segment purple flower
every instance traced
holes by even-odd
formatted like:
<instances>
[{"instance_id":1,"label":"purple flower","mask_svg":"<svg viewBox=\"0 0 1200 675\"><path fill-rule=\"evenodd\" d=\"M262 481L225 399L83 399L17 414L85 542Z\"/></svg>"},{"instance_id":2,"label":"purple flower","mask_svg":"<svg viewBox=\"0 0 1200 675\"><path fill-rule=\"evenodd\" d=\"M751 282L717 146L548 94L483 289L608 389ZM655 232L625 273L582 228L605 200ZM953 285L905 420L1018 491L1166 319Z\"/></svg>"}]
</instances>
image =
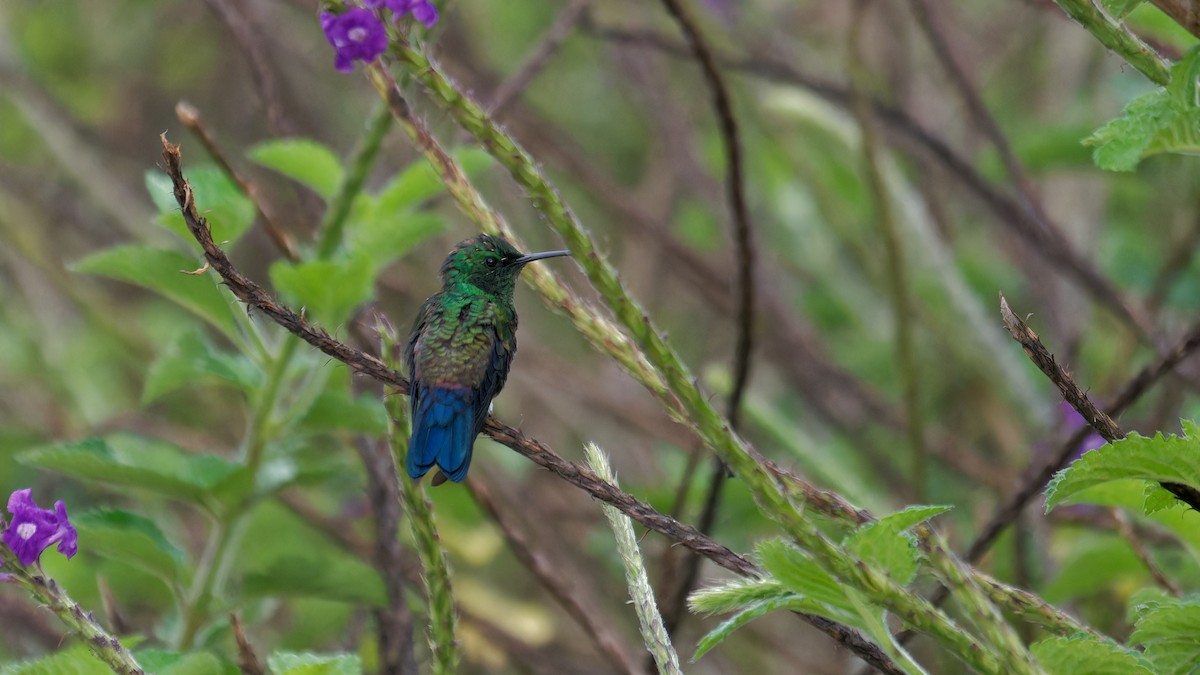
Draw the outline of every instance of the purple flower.
<instances>
[{"instance_id":1,"label":"purple flower","mask_svg":"<svg viewBox=\"0 0 1200 675\"><path fill-rule=\"evenodd\" d=\"M335 68L342 72L351 72L355 59L369 64L387 49L388 40L384 26L372 11L359 7L354 7L341 14L333 14L329 12L321 12L320 16L321 26L329 42L335 49Z\"/></svg>"},{"instance_id":2,"label":"purple flower","mask_svg":"<svg viewBox=\"0 0 1200 675\"><path fill-rule=\"evenodd\" d=\"M1088 425L1087 421L1066 401L1061 401L1059 407L1060 419L1063 426L1072 433ZM1071 457L1072 461L1087 452L1105 445L1106 441L1095 431L1085 436L1076 450Z\"/></svg>"},{"instance_id":3,"label":"purple flower","mask_svg":"<svg viewBox=\"0 0 1200 675\"><path fill-rule=\"evenodd\" d=\"M64 502L56 501L54 510L42 509L31 499L31 489L16 490L9 498L8 509L13 517L8 527L0 536L4 543L12 550L23 565L30 565L37 561L41 553L50 546L57 543L57 550L69 559L77 553L77 533L70 524Z\"/></svg>"},{"instance_id":4,"label":"purple flower","mask_svg":"<svg viewBox=\"0 0 1200 675\"><path fill-rule=\"evenodd\" d=\"M367 5L376 9L385 8L393 12L393 21L397 20L410 12L416 20L424 24L426 28L432 27L438 20L438 13L435 6L427 0L363 0Z\"/></svg>"}]
</instances>

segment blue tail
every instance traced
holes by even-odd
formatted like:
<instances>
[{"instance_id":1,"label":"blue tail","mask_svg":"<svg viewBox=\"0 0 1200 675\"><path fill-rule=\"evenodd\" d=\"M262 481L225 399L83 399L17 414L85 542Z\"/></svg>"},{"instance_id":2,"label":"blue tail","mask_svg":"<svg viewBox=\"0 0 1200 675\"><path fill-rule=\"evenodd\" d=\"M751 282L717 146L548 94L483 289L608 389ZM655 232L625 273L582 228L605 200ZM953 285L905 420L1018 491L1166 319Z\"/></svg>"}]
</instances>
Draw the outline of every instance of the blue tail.
<instances>
[{"instance_id":1,"label":"blue tail","mask_svg":"<svg viewBox=\"0 0 1200 675\"><path fill-rule=\"evenodd\" d=\"M475 392L469 387L436 386L422 389L414 407L412 417L413 429L407 456L407 472L414 479L421 477L436 464L450 481L459 482L465 478L471 459L474 439L476 435L474 402Z\"/></svg>"}]
</instances>

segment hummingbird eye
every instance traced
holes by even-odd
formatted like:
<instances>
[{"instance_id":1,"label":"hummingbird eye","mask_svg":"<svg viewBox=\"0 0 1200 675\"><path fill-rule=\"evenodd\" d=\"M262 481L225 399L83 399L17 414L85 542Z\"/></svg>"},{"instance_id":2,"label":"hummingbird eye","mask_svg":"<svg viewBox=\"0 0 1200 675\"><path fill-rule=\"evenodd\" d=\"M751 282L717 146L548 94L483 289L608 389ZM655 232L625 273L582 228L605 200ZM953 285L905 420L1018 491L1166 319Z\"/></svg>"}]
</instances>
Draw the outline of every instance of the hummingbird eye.
<instances>
[{"instance_id":1,"label":"hummingbird eye","mask_svg":"<svg viewBox=\"0 0 1200 675\"><path fill-rule=\"evenodd\" d=\"M491 268L495 268L499 264L499 260L497 258L489 256L489 257L485 258L485 263L486 267Z\"/></svg>"}]
</instances>

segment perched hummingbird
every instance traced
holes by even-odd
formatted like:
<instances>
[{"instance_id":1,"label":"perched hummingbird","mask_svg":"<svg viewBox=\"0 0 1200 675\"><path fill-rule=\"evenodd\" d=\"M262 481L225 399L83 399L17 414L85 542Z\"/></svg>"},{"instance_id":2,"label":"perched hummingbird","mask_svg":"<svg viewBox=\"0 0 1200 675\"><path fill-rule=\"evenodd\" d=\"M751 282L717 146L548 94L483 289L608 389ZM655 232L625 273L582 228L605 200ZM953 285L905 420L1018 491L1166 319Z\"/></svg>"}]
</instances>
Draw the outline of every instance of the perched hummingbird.
<instances>
[{"instance_id":1,"label":"perched hummingbird","mask_svg":"<svg viewBox=\"0 0 1200 675\"><path fill-rule=\"evenodd\" d=\"M482 429L492 400L504 386L516 348L517 315L513 303L516 278L528 262L570 254L564 250L522 254L503 238L483 234L458 243L441 266L442 290L424 302L410 336L405 355L411 381L412 434L407 457L407 470L411 478L418 479L436 465L440 471L434 478L433 486L448 480L459 482L465 478L471 459L474 440Z\"/></svg>"}]
</instances>

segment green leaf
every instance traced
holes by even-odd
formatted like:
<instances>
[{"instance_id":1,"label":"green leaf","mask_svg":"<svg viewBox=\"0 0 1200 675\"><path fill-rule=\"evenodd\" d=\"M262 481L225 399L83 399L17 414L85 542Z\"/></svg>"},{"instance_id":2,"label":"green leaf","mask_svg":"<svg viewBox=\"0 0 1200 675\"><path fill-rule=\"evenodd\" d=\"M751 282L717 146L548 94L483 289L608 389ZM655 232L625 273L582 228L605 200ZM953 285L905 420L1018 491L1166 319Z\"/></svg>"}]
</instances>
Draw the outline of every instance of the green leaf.
<instances>
[{"instance_id":1,"label":"green leaf","mask_svg":"<svg viewBox=\"0 0 1200 675\"><path fill-rule=\"evenodd\" d=\"M1150 670L1144 660L1135 652L1110 641L1103 641L1089 635L1081 633L1070 637L1053 637L1031 645L1031 651L1050 675L1152 675L1154 671Z\"/></svg>"},{"instance_id":2,"label":"green leaf","mask_svg":"<svg viewBox=\"0 0 1200 675\"><path fill-rule=\"evenodd\" d=\"M150 366L145 381L142 398L143 403L149 403L168 393L183 387L206 381L217 381L226 382L247 393L254 391L261 385L264 375L257 366L243 355L219 351L200 331L187 330L180 333L172 342L167 345Z\"/></svg>"},{"instance_id":3,"label":"green leaf","mask_svg":"<svg viewBox=\"0 0 1200 675\"><path fill-rule=\"evenodd\" d=\"M426 161L420 161L411 165L385 185L378 194L377 212L379 217L385 220L399 218L403 213L411 210L425 201L441 192L445 187L435 170ZM459 163L468 177L475 177L493 161L485 150L473 147L455 149L451 154Z\"/></svg>"},{"instance_id":4,"label":"green leaf","mask_svg":"<svg viewBox=\"0 0 1200 675\"><path fill-rule=\"evenodd\" d=\"M263 142L247 150L247 156L254 161L291 178L313 190L327 201L335 194L343 178L344 172L340 160L336 154L326 146L312 140L301 138L291 138Z\"/></svg>"},{"instance_id":5,"label":"green leaf","mask_svg":"<svg viewBox=\"0 0 1200 675\"><path fill-rule=\"evenodd\" d=\"M236 471L236 466L220 458L205 454L190 453L168 442L123 433L77 442L53 444L25 451L17 459L24 464L55 471L81 479L144 489L163 496L199 504L205 503L212 489Z\"/></svg>"},{"instance_id":6,"label":"green leaf","mask_svg":"<svg viewBox=\"0 0 1200 675\"><path fill-rule=\"evenodd\" d=\"M377 207L364 219L353 223L348 234L348 248L352 253L360 255L369 260L375 271L381 270L395 260L400 258L445 228L444 218L431 213L411 213L395 216L384 215Z\"/></svg>"},{"instance_id":7,"label":"green leaf","mask_svg":"<svg viewBox=\"0 0 1200 675\"><path fill-rule=\"evenodd\" d=\"M1100 593L1122 580L1140 582L1148 577L1144 566L1124 539L1114 535L1090 533L1085 533L1073 542L1057 576L1044 588L1042 595L1048 602L1059 603Z\"/></svg>"},{"instance_id":8,"label":"green leaf","mask_svg":"<svg viewBox=\"0 0 1200 675\"><path fill-rule=\"evenodd\" d=\"M912 506L874 522L863 525L850 534L844 543L847 549L865 561L882 569L901 584L908 584L915 578L919 565L920 556L915 540L906 530L954 507L948 506Z\"/></svg>"},{"instance_id":9,"label":"green leaf","mask_svg":"<svg viewBox=\"0 0 1200 675\"><path fill-rule=\"evenodd\" d=\"M1144 495L1143 512L1147 515L1151 515L1157 512L1174 508L1182 508L1184 505L1175 495L1163 488L1158 483L1150 482L1145 482Z\"/></svg>"},{"instance_id":10,"label":"green leaf","mask_svg":"<svg viewBox=\"0 0 1200 675\"><path fill-rule=\"evenodd\" d=\"M184 553L168 541L162 532L153 521L128 511L112 509L90 511L71 518L78 532L81 549L97 555L121 561L155 575L171 586L181 583L181 565L184 560Z\"/></svg>"},{"instance_id":11,"label":"green leaf","mask_svg":"<svg viewBox=\"0 0 1200 675\"><path fill-rule=\"evenodd\" d=\"M169 651L153 649L147 649L136 652L135 658L146 672L161 675L224 675L227 671L219 658L209 652L193 652L185 654Z\"/></svg>"},{"instance_id":12,"label":"green leaf","mask_svg":"<svg viewBox=\"0 0 1200 675\"><path fill-rule=\"evenodd\" d=\"M1114 171L1132 171L1144 157L1164 152L1188 154L1200 154L1200 107L1197 100L1197 73L1200 68L1200 49L1194 48L1171 68L1171 80L1168 87L1137 98L1130 102L1119 117L1102 126L1085 139L1084 144L1094 146L1093 161L1101 168Z\"/></svg>"},{"instance_id":13,"label":"green leaf","mask_svg":"<svg viewBox=\"0 0 1200 675\"><path fill-rule=\"evenodd\" d=\"M362 666L360 657L354 654L321 655L310 653L276 652L268 657L268 667L273 675L362 675Z\"/></svg>"},{"instance_id":14,"label":"green leaf","mask_svg":"<svg viewBox=\"0 0 1200 675\"><path fill-rule=\"evenodd\" d=\"M1200 601L1168 599L1162 602L1149 604L1141 611L1134 631L1130 638L1130 643L1144 645L1145 657L1154 665L1154 672L1163 675L1185 675L1195 672L1196 663L1200 663Z\"/></svg>"},{"instance_id":15,"label":"green leaf","mask_svg":"<svg viewBox=\"0 0 1200 675\"><path fill-rule=\"evenodd\" d=\"M756 550L766 570L776 579L796 594L825 606L837 614L847 613L857 616L857 611L846 595L845 587L826 572L820 568L818 564L797 547L782 540L768 540L759 544Z\"/></svg>"},{"instance_id":16,"label":"green leaf","mask_svg":"<svg viewBox=\"0 0 1200 675\"><path fill-rule=\"evenodd\" d=\"M67 648L57 651L50 655L20 663L6 665L0 668L0 675L111 675L112 671L101 661L91 654L83 644L77 643Z\"/></svg>"},{"instance_id":17,"label":"green leaf","mask_svg":"<svg viewBox=\"0 0 1200 675\"><path fill-rule=\"evenodd\" d=\"M315 598L378 607L384 606L386 601L383 583L375 569L357 560L346 557L323 556L319 557L278 559L263 571L248 574L243 582L244 592L256 596L278 596Z\"/></svg>"},{"instance_id":18,"label":"green leaf","mask_svg":"<svg viewBox=\"0 0 1200 675\"><path fill-rule=\"evenodd\" d=\"M1164 435L1160 432L1150 439L1132 432L1125 438L1084 454L1070 466L1056 474L1046 488L1046 512L1079 492L1093 486L1116 480L1137 479L1159 482L1176 482L1200 488L1200 436L1193 422L1183 421L1184 436Z\"/></svg>"},{"instance_id":19,"label":"green leaf","mask_svg":"<svg viewBox=\"0 0 1200 675\"><path fill-rule=\"evenodd\" d=\"M378 396L363 395L353 399L347 392L326 390L319 396L300 423L305 428L311 430L346 430L378 435L387 433L387 414Z\"/></svg>"},{"instance_id":20,"label":"green leaf","mask_svg":"<svg viewBox=\"0 0 1200 675\"><path fill-rule=\"evenodd\" d=\"M75 271L103 276L138 285L156 292L198 315L232 338L238 336L232 297L219 290L212 276L207 274L191 275L181 273L199 268L199 260L170 251L135 244L116 246L88 256L72 265Z\"/></svg>"},{"instance_id":21,"label":"green leaf","mask_svg":"<svg viewBox=\"0 0 1200 675\"><path fill-rule=\"evenodd\" d=\"M689 596L688 602L692 612L709 614L722 613L739 610L753 604L792 595L789 589L777 581L770 579L745 579L733 581L717 586L697 590Z\"/></svg>"},{"instance_id":22,"label":"green leaf","mask_svg":"<svg viewBox=\"0 0 1200 675\"><path fill-rule=\"evenodd\" d=\"M754 604L723 622L703 637L699 642L691 661L695 662L735 631L750 622L771 612L789 608L790 600L788 596L775 599L762 601Z\"/></svg>"},{"instance_id":23,"label":"green leaf","mask_svg":"<svg viewBox=\"0 0 1200 675\"><path fill-rule=\"evenodd\" d=\"M254 222L256 211L254 204L224 172L213 166L200 166L189 169L186 177L193 190L199 215L205 219L211 231L214 241L228 249L244 235ZM148 170L145 175L145 184L152 200L160 212L157 223L174 232L195 247L200 247L188 229L173 192L173 185L168 177L158 170Z\"/></svg>"},{"instance_id":24,"label":"green leaf","mask_svg":"<svg viewBox=\"0 0 1200 675\"><path fill-rule=\"evenodd\" d=\"M1105 7L1114 18L1121 20L1140 5L1145 0L1103 0Z\"/></svg>"},{"instance_id":25,"label":"green leaf","mask_svg":"<svg viewBox=\"0 0 1200 675\"><path fill-rule=\"evenodd\" d=\"M369 260L361 254L353 254L336 260L314 260L295 264L285 261L278 261L270 267L270 276L273 283L289 300L304 308L325 323L336 326L346 319L354 308L372 298L375 269Z\"/></svg>"}]
</instances>

